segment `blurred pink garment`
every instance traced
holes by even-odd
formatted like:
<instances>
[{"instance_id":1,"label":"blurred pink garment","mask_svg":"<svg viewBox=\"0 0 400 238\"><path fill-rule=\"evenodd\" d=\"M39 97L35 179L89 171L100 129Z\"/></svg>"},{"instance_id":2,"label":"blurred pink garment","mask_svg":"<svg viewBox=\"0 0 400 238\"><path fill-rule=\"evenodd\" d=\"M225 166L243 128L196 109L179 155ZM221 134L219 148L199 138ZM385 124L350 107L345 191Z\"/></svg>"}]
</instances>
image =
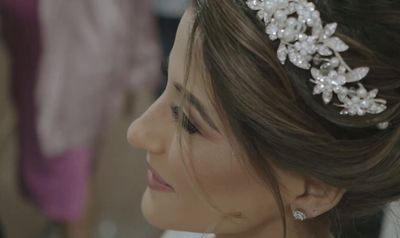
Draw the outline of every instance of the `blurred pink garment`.
<instances>
[{"instance_id":1,"label":"blurred pink garment","mask_svg":"<svg viewBox=\"0 0 400 238\"><path fill-rule=\"evenodd\" d=\"M124 89L153 84L158 80L159 48L152 26L151 1L131 0L42 0L40 4L41 8L41 23L43 27L43 40L44 44L37 98L39 107L38 130L41 146L46 155L56 155L67 149L79 145L91 145L108 118L117 112L116 107Z\"/></svg>"},{"instance_id":2,"label":"blurred pink garment","mask_svg":"<svg viewBox=\"0 0 400 238\"><path fill-rule=\"evenodd\" d=\"M96 136L103 130L104 124L118 109L119 99L126 88L132 89L143 84L151 84L157 80L159 60L158 45L152 32L151 13L146 1L119 0L113 1L114 8L106 1L71 0L67 1L51 0L0 0L0 14L4 39L11 57L11 82L13 99L18 117L19 180L25 196L29 201L34 203L41 212L53 221L75 221L81 217L86 202L87 184L93 169L94 143ZM37 124L41 124L45 132L38 136ZM41 11L43 15L39 21L39 4L43 7ZM46 146L47 151L46 155L40 145ZM52 5L57 2L63 5Z\"/></svg>"}]
</instances>

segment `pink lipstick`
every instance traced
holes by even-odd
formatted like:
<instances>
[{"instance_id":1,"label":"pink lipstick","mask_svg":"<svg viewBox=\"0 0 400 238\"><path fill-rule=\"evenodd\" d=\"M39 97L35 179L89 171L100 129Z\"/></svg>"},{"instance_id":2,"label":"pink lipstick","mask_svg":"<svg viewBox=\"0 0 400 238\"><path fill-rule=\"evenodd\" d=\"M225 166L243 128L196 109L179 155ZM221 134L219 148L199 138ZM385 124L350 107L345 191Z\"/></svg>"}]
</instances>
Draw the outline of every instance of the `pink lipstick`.
<instances>
[{"instance_id":1,"label":"pink lipstick","mask_svg":"<svg viewBox=\"0 0 400 238\"><path fill-rule=\"evenodd\" d=\"M156 191L167 192L174 192L174 191L173 187L166 182L148 163L148 169L147 173L148 183L149 188Z\"/></svg>"}]
</instances>

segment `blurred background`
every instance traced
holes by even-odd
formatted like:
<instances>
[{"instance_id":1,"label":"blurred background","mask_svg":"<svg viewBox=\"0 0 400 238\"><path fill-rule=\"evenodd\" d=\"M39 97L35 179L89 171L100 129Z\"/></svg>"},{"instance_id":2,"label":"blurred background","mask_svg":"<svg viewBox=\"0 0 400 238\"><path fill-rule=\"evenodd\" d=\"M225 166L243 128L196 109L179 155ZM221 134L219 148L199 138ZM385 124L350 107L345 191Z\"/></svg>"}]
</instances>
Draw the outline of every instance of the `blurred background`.
<instances>
[{"instance_id":1,"label":"blurred background","mask_svg":"<svg viewBox=\"0 0 400 238\"><path fill-rule=\"evenodd\" d=\"M151 1L135 0L0 0L0 225L0 238L129 238L159 238L163 232L148 225L141 215L140 202L146 183L144 152L131 148L126 141L126 132L130 123L145 110L163 90L165 82L160 71L160 63L170 52L179 20L187 4L187 0L155 0ZM361 233L363 238L378 238L381 233L383 212L368 219L354 222L350 227L345 227L344 237L355 238L352 232ZM399 226L393 219L394 213L386 212L387 219L381 238L395 238ZM393 205L390 211L395 210L398 206Z\"/></svg>"},{"instance_id":2,"label":"blurred background","mask_svg":"<svg viewBox=\"0 0 400 238\"><path fill-rule=\"evenodd\" d=\"M15 238L81 238L85 237L108 238L132 237L139 238L159 238L162 232L148 225L143 218L140 209L140 202L146 183L145 153L131 148L126 141L126 132L129 124L147 108L162 91L165 83L159 70L162 59L169 55L179 20L186 6L186 0L161 0L147 1L125 0L110 1L106 0L0 0L0 225L0 237Z\"/></svg>"}]
</instances>

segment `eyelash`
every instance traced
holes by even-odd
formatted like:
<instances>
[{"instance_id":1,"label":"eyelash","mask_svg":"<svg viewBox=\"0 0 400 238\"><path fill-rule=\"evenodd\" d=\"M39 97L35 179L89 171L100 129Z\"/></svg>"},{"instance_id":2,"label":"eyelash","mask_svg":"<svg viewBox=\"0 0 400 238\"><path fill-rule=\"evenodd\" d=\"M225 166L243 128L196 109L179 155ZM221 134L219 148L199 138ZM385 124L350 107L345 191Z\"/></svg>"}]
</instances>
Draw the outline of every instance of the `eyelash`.
<instances>
[{"instance_id":1,"label":"eyelash","mask_svg":"<svg viewBox=\"0 0 400 238\"><path fill-rule=\"evenodd\" d=\"M199 131L196 127L190 120L186 115L187 114L183 113L181 107L177 106L171 106L171 110L173 117L176 120L174 121L178 121L179 117L179 113L182 112L183 120L181 124L182 127L190 134L194 134L199 132Z\"/></svg>"},{"instance_id":2,"label":"eyelash","mask_svg":"<svg viewBox=\"0 0 400 238\"><path fill-rule=\"evenodd\" d=\"M172 115L175 121L178 121L179 117L179 113L182 112L183 122L182 120L181 126L190 134L194 134L199 132L199 131L196 127L190 120L186 115L187 114L183 113L181 107L173 105L171 108ZM168 59L166 59L162 61L161 66L161 71L164 78L168 78Z\"/></svg>"}]
</instances>

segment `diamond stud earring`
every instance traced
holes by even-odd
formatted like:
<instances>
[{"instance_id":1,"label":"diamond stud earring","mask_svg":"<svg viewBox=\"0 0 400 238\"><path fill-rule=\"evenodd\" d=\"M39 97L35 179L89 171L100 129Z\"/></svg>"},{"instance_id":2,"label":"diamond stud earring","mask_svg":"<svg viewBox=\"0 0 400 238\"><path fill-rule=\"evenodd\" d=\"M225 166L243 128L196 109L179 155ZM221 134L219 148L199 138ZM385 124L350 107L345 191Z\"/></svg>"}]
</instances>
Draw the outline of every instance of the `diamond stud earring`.
<instances>
[{"instance_id":1,"label":"diamond stud earring","mask_svg":"<svg viewBox=\"0 0 400 238\"><path fill-rule=\"evenodd\" d=\"M299 221L303 221L307 219L307 216L304 211L303 211L299 209L295 209L297 210L293 211L293 215L294 219Z\"/></svg>"}]
</instances>

